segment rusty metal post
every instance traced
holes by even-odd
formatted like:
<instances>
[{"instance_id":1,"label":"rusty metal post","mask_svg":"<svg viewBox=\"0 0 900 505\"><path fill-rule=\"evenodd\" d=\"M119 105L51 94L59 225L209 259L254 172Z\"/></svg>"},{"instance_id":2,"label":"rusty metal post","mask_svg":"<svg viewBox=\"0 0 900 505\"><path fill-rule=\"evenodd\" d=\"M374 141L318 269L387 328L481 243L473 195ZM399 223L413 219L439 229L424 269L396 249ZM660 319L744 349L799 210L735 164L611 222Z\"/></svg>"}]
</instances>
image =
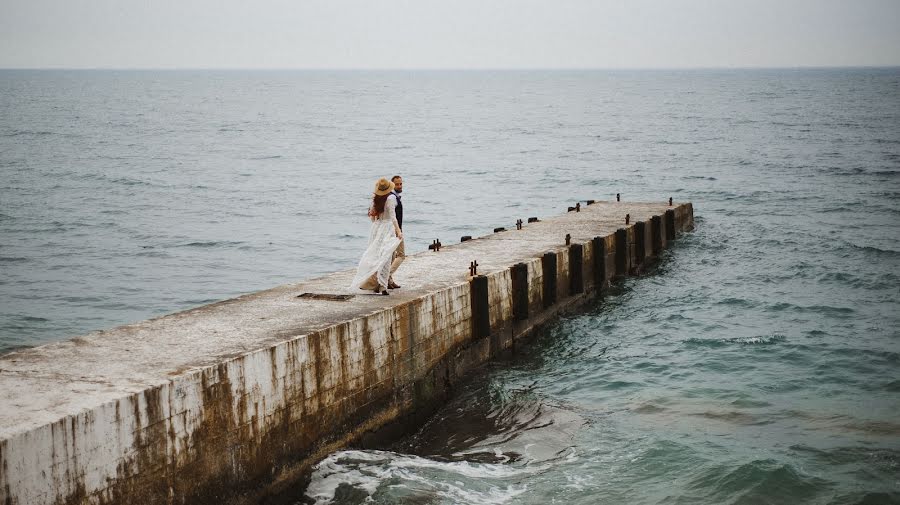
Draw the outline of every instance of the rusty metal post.
<instances>
[{"instance_id":1,"label":"rusty metal post","mask_svg":"<svg viewBox=\"0 0 900 505\"><path fill-rule=\"evenodd\" d=\"M569 265L570 287L570 295L579 294L584 293L584 281L583 272L584 260L583 245L575 243L569 246Z\"/></svg>"},{"instance_id":2,"label":"rusty metal post","mask_svg":"<svg viewBox=\"0 0 900 505\"><path fill-rule=\"evenodd\" d=\"M471 303L472 335L474 339L484 338L490 336L490 321L488 292L488 277L479 275L472 278L470 282Z\"/></svg>"},{"instance_id":3,"label":"rusty metal post","mask_svg":"<svg viewBox=\"0 0 900 505\"><path fill-rule=\"evenodd\" d=\"M669 241L675 240L676 235L675 224L675 214L674 210L670 209L665 212L666 238L666 240Z\"/></svg>"},{"instance_id":4,"label":"rusty metal post","mask_svg":"<svg viewBox=\"0 0 900 505\"><path fill-rule=\"evenodd\" d=\"M567 246L571 244L571 234L566 234L565 239L565 243Z\"/></svg>"},{"instance_id":5,"label":"rusty metal post","mask_svg":"<svg viewBox=\"0 0 900 505\"><path fill-rule=\"evenodd\" d=\"M529 295L528 272L527 264L523 263L517 263L511 267L513 318L518 321L527 320L529 316Z\"/></svg>"},{"instance_id":6,"label":"rusty metal post","mask_svg":"<svg viewBox=\"0 0 900 505\"><path fill-rule=\"evenodd\" d=\"M580 212L581 206L580 202L577 202L575 206L575 208L576 212Z\"/></svg>"},{"instance_id":7,"label":"rusty metal post","mask_svg":"<svg viewBox=\"0 0 900 505\"><path fill-rule=\"evenodd\" d=\"M616 276L623 276L627 274L627 255L628 251L627 238L627 229L621 228L615 232L615 254Z\"/></svg>"},{"instance_id":8,"label":"rusty metal post","mask_svg":"<svg viewBox=\"0 0 900 505\"><path fill-rule=\"evenodd\" d=\"M671 197L669 197L669 206L671 207L673 204L673 198Z\"/></svg>"},{"instance_id":9,"label":"rusty metal post","mask_svg":"<svg viewBox=\"0 0 900 505\"><path fill-rule=\"evenodd\" d=\"M542 258L542 267L543 277L542 281L543 287L543 305L546 309L556 303L557 297L557 253L553 252L546 252Z\"/></svg>"},{"instance_id":10,"label":"rusty metal post","mask_svg":"<svg viewBox=\"0 0 900 505\"><path fill-rule=\"evenodd\" d=\"M625 219L625 223L627 226L630 222L630 214L626 214Z\"/></svg>"}]
</instances>

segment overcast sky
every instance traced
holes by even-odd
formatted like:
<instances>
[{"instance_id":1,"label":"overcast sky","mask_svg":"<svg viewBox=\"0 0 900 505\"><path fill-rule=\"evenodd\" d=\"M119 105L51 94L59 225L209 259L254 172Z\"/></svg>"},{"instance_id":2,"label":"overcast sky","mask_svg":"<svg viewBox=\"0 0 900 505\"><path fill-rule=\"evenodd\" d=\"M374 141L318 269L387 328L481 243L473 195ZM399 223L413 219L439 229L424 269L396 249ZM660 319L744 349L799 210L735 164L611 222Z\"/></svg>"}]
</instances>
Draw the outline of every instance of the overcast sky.
<instances>
[{"instance_id":1,"label":"overcast sky","mask_svg":"<svg viewBox=\"0 0 900 505\"><path fill-rule=\"evenodd\" d=\"M408 0L0 0L0 67L135 68L454 68L631 68L859 66L900 65L900 0Z\"/></svg>"}]
</instances>

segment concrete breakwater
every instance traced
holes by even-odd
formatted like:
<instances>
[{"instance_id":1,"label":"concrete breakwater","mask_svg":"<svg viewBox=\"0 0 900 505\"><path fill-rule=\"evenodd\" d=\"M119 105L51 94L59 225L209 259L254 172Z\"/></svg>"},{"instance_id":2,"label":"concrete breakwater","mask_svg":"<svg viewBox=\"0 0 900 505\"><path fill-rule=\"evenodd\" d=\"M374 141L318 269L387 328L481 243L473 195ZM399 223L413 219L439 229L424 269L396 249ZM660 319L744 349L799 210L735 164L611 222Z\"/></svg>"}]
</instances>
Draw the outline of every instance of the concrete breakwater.
<instances>
[{"instance_id":1,"label":"concrete breakwater","mask_svg":"<svg viewBox=\"0 0 900 505\"><path fill-rule=\"evenodd\" d=\"M70 340L0 356L0 504L161 503L218 503L228 499L260 499L259 489L274 493L327 453L350 444L363 445L423 420L470 370L515 346L516 339L561 311L585 302L616 277L637 272L671 243L677 232L693 228L692 204L597 202L562 215L430 252L410 256L397 275L405 286L388 297L363 294L341 297L354 272L345 271ZM476 261L478 276L469 276L471 262Z\"/></svg>"}]
</instances>

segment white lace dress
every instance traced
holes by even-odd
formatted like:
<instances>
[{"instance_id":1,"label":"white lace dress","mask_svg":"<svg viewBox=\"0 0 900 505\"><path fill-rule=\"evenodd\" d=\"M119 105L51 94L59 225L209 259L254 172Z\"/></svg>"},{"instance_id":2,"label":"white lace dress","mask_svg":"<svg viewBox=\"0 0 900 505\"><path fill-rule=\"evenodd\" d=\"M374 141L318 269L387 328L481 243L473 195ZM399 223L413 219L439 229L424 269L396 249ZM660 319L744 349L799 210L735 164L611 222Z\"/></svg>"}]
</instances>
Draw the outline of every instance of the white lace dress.
<instances>
[{"instance_id":1,"label":"white lace dress","mask_svg":"<svg viewBox=\"0 0 900 505\"><path fill-rule=\"evenodd\" d=\"M401 241L395 234L396 219L395 210L397 203L395 194L390 194L386 201L384 212L372 222L367 248L363 254L358 266L357 274L350 286L351 290L362 289L373 290L377 287L386 289L391 272L391 265L393 254Z\"/></svg>"}]
</instances>

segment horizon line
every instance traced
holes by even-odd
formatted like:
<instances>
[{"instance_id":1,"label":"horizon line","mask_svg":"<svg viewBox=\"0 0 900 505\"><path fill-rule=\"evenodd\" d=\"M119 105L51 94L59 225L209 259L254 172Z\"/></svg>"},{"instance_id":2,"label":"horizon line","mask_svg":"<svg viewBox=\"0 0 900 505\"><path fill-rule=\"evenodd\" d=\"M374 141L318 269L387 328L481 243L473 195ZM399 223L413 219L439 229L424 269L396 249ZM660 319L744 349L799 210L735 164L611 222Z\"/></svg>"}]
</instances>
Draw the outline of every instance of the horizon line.
<instances>
[{"instance_id":1,"label":"horizon line","mask_svg":"<svg viewBox=\"0 0 900 505\"><path fill-rule=\"evenodd\" d=\"M544 71L548 72L555 71L563 72L570 71L635 71L714 70L784 70L847 69L881 69L900 68L900 63L877 65L802 65L780 66L712 66L658 67L188 67L75 67L57 66L35 67L11 67L0 66L0 71L11 70L52 71L298 71L321 72L458 72L470 71L474 72L493 71Z\"/></svg>"}]
</instances>

